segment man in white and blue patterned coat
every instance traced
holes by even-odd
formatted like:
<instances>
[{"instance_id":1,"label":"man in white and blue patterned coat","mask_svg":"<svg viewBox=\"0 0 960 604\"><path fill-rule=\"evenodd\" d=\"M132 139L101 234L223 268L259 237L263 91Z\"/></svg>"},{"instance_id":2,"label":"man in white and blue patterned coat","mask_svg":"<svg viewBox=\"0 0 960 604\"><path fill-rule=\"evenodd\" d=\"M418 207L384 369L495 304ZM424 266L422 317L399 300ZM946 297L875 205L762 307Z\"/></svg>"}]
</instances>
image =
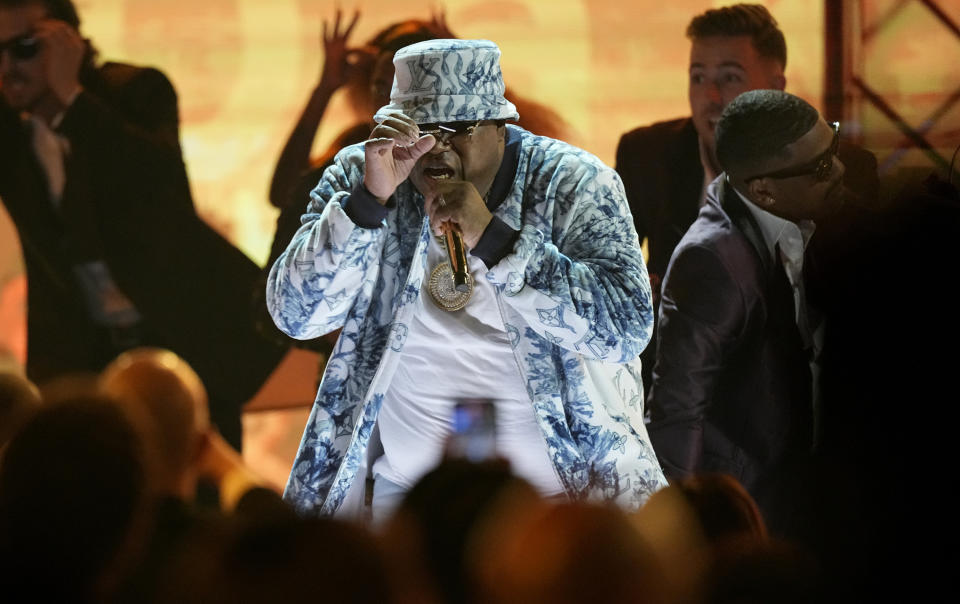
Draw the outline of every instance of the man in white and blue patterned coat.
<instances>
[{"instance_id":1,"label":"man in white and blue patterned coat","mask_svg":"<svg viewBox=\"0 0 960 604\"><path fill-rule=\"evenodd\" d=\"M519 118L514 106L504 99L498 46L485 40L434 40L402 48L394 57L396 72L390 103L373 116L378 125L367 142L343 149L313 192L299 231L270 271L267 304L278 327L295 338L314 338L342 327L342 333L330 358L284 496L304 513L362 514L367 474L373 476L373 520L385 517L406 491L442 458L454 404L460 398L495 398L498 453L545 496L609 500L633 510L666 483L643 424L643 399L639 355L650 338L652 317L649 281L619 176L593 155L559 141L535 135L504 122ZM454 287L451 267L461 256L445 251L450 227L462 234L469 276L460 291Z\"/></svg>"}]
</instances>

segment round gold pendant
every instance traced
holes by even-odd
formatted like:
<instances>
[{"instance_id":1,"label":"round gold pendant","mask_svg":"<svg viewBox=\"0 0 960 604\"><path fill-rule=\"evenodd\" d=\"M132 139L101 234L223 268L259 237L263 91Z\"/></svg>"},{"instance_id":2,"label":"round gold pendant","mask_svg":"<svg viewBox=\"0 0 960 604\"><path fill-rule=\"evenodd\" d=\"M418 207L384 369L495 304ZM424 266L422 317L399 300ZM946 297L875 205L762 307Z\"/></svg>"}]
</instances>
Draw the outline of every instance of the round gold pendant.
<instances>
[{"instance_id":1,"label":"round gold pendant","mask_svg":"<svg viewBox=\"0 0 960 604\"><path fill-rule=\"evenodd\" d=\"M456 311L465 307L473 292L473 278L468 272L466 282L468 287L467 291L459 292L455 288L453 271L449 262L444 262L437 265L433 270L429 280L428 289L435 304L440 308L447 311Z\"/></svg>"}]
</instances>

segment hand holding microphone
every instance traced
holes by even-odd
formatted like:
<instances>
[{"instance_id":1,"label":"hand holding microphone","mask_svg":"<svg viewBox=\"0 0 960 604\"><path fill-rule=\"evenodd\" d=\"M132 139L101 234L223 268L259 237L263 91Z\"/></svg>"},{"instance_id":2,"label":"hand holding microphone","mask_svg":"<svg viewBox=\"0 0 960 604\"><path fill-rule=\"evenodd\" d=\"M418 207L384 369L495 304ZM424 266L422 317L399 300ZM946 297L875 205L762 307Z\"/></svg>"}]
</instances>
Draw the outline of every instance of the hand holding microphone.
<instances>
[{"instance_id":1,"label":"hand holding microphone","mask_svg":"<svg viewBox=\"0 0 960 604\"><path fill-rule=\"evenodd\" d=\"M433 196L429 196L425 207L436 234L444 236L451 266L453 270L456 291L466 291L469 287L467 283L467 264L466 253L468 248L475 247L492 217L484 201L473 184L469 181L447 180L436 183Z\"/></svg>"},{"instance_id":2,"label":"hand holding microphone","mask_svg":"<svg viewBox=\"0 0 960 604\"><path fill-rule=\"evenodd\" d=\"M444 223L449 222L454 229L459 232L467 250L476 246L493 217L481 195L470 181L449 179L432 183L431 191L426 195L425 209L436 235L441 235Z\"/></svg>"}]
</instances>

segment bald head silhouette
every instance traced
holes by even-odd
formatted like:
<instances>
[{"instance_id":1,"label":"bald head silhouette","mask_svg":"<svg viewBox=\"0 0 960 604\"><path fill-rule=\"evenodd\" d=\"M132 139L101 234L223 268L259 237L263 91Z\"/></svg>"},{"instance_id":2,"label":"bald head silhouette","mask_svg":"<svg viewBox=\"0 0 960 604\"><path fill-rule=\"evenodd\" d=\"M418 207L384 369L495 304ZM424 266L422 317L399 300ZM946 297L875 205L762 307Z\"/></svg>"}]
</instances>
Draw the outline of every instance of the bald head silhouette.
<instances>
[{"instance_id":1,"label":"bald head silhouette","mask_svg":"<svg viewBox=\"0 0 960 604\"><path fill-rule=\"evenodd\" d=\"M194 464L209 426L209 415L206 391L199 377L187 362L171 351L157 348L137 348L122 354L102 372L100 380L101 390L120 402L130 413L140 428L152 464L151 481L153 488L162 493L191 497L195 489L196 479Z\"/></svg>"}]
</instances>

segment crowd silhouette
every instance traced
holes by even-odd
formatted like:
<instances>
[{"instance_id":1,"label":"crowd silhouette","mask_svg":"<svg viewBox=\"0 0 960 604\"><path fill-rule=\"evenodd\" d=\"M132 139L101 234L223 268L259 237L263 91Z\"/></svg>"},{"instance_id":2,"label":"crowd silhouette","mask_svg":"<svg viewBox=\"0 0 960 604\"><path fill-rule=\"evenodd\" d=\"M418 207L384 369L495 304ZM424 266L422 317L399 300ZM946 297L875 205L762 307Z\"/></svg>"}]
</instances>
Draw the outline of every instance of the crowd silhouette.
<instances>
[{"instance_id":1,"label":"crowd silhouette","mask_svg":"<svg viewBox=\"0 0 960 604\"><path fill-rule=\"evenodd\" d=\"M3 375L3 418L28 416L3 446L0 470L0 553L4 569L0 589L9 601L142 602L286 602L305 598L335 602L766 602L791 593L817 594L816 567L797 550L769 538L753 500L733 479L722 475L694 477L657 492L647 506L632 514L606 504L542 498L502 460L474 461L448 457L416 484L386 523L375 528L344 520L300 517L260 480L208 425L203 386L191 368L171 351L143 348L123 353L96 379L61 383L40 397L29 380L13 372ZM203 481L222 494L218 507L196 502L196 488ZM687 543L682 559L676 556L678 543Z\"/></svg>"}]
</instances>

